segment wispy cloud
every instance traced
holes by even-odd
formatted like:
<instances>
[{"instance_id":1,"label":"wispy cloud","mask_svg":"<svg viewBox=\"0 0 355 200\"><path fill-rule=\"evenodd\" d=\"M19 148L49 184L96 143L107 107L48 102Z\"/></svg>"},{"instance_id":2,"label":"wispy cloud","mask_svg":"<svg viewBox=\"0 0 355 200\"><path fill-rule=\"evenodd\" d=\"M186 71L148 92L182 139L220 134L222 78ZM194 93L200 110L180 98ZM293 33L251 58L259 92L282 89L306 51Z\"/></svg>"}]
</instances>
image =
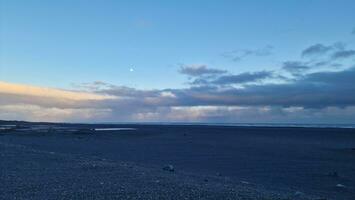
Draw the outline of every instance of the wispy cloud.
<instances>
[{"instance_id":1,"label":"wispy cloud","mask_svg":"<svg viewBox=\"0 0 355 200\"><path fill-rule=\"evenodd\" d=\"M355 56L355 50L349 49L347 48L346 44L341 42L337 42L330 45L327 45L319 43L310 46L306 48L301 52L301 56L300 60L287 61L283 62L282 69L287 72L295 76L299 76L309 72L313 70L319 70L340 68L344 66L344 63L340 63L344 61L344 60Z\"/></svg>"},{"instance_id":2,"label":"wispy cloud","mask_svg":"<svg viewBox=\"0 0 355 200\"><path fill-rule=\"evenodd\" d=\"M336 43L329 45L327 45L319 43L312 45L303 50L301 54L303 57L316 56L320 56L325 55L328 53L333 53L337 51L341 51L345 50L345 44L340 42L336 42Z\"/></svg>"},{"instance_id":3,"label":"wispy cloud","mask_svg":"<svg viewBox=\"0 0 355 200\"><path fill-rule=\"evenodd\" d=\"M269 45L259 49L242 49L230 51L223 53L222 56L232 60L233 61L239 61L247 57L252 56L267 56L271 55L274 48L273 46Z\"/></svg>"},{"instance_id":4,"label":"wispy cloud","mask_svg":"<svg viewBox=\"0 0 355 200\"><path fill-rule=\"evenodd\" d=\"M272 78L273 76L273 72L269 71L260 71L256 72L247 72L235 75L228 75L222 76L211 82L214 84L220 85L233 84L240 84L244 83L257 82L268 78Z\"/></svg>"},{"instance_id":5,"label":"wispy cloud","mask_svg":"<svg viewBox=\"0 0 355 200\"><path fill-rule=\"evenodd\" d=\"M299 75L303 73L311 68L308 64L300 61L287 61L283 63L282 69L288 72L289 72L294 75Z\"/></svg>"},{"instance_id":6,"label":"wispy cloud","mask_svg":"<svg viewBox=\"0 0 355 200\"><path fill-rule=\"evenodd\" d=\"M309 56L318 55L322 55L330 51L335 47L331 46L326 46L322 44L315 44L307 48L302 51L302 56Z\"/></svg>"},{"instance_id":7,"label":"wispy cloud","mask_svg":"<svg viewBox=\"0 0 355 200\"><path fill-rule=\"evenodd\" d=\"M332 57L334 59L338 59L349 58L355 56L355 50L341 50L343 51L338 51L333 54Z\"/></svg>"},{"instance_id":8,"label":"wispy cloud","mask_svg":"<svg viewBox=\"0 0 355 200\"><path fill-rule=\"evenodd\" d=\"M180 73L191 76L198 76L209 75L222 74L227 72L228 71L213 68L209 68L205 65L201 64L195 64L191 65L182 65L179 71Z\"/></svg>"}]
</instances>

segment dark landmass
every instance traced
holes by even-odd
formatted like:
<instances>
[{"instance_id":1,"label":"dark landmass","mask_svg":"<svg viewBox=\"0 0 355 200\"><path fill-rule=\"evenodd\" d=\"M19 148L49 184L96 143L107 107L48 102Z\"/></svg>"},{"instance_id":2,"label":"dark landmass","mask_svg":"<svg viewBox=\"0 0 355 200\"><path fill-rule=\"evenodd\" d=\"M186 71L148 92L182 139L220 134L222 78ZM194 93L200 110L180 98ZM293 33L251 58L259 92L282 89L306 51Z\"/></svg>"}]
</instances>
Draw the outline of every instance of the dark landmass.
<instances>
[{"instance_id":1,"label":"dark landmass","mask_svg":"<svg viewBox=\"0 0 355 200\"><path fill-rule=\"evenodd\" d=\"M192 125L145 125L123 124L119 125L34 123L14 121L0 121L0 199L320 199L355 199L355 129L327 128L247 127ZM101 128L130 128L132 129L105 130Z\"/></svg>"}]
</instances>

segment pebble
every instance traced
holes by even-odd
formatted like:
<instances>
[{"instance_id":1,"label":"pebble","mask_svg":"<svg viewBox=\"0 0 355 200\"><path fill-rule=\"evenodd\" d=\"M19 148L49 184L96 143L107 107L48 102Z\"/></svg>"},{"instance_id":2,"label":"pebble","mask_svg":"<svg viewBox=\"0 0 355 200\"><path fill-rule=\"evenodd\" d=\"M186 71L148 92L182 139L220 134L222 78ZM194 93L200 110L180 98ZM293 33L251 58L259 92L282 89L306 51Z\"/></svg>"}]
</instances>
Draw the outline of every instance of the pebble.
<instances>
[{"instance_id":1,"label":"pebble","mask_svg":"<svg viewBox=\"0 0 355 200\"><path fill-rule=\"evenodd\" d=\"M243 184L249 185L250 183L246 181L241 181L242 185Z\"/></svg>"},{"instance_id":2,"label":"pebble","mask_svg":"<svg viewBox=\"0 0 355 200\"><path fill-rule=\"evenodd\" d=\"M163 170L173 172L175 171L175 169L173 165L168 165L164 167L163 166Z\"/></svg>"},{"instance_id":3,"label":"pebble","mask_svg":"<svg viewBox=\"0 0 355 200\"><path fill-rule=\"evenodd\" d=\"M294 194L295 197L299 197L304 196L304 193L299 191L296 191Z\"/></svg>"}]
</instances>

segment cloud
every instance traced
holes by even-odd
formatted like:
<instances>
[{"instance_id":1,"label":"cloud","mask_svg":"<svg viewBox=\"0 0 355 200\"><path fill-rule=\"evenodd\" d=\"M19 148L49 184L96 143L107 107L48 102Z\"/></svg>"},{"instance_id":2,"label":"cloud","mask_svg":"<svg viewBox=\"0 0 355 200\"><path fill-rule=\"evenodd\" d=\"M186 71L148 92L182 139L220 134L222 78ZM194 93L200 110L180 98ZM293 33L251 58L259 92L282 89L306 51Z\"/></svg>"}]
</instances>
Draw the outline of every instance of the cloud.
<instances>
[{"instance_id":1,"label":"cloud","mask_svg":"<svg viewBox=\"0 0 355 200\"><path fill-rule=\"evenodd\" d=\"M88 108L84 109L63 108L49 107L51 108L46 107L42 107L37 105L25 104L17 104L13 105L4 105L0 106L0 119L11 119L31 121L62 122L61 121L71 122L94 121L100 121L100 119L103 119L110 115L111 111L108 109L92 109Z\"/></svg>"},{"instance_id":2,"label":"cloud","mask_svg":"<svg viewBox=\"0 0 355 200\"><path fill-rule=\"evenodd\" d=\"M347 49L345 44L341 42L338 42L331 45L326 45L318 43L310 46L303 50L301 56L302 54L302 59L299 61L287 61L283 63L282 69L290 73L295 76L300 76L305 74L312 70L331 69L344 67L344 63L340 63L342 59L350 58L355 55L355 50Z\"/></svg>"},{"instance_id":3,"label":"cloud","mask_svg":"<svg viewBox=\"0 0 355 200\"><path fill-rule=\"evenodd\" d=\"M283 63L282 69L288 72L289 72L294 75L299 75L304 72L310 69L311 67L306 64L306 63L298 61L287 61Z\"/></svg>"},{"instance_id":4,"label":"cloud","mask_svg":"<svg viewBox=\"0 0 355 200\"><path fill-rule=\"evenodd\" d=\"M321 44L317 43L319 44L315 44L307 48L302 51L302 56L307 56L322 55L330 51L335 47L331 46L328 46Z\"/></svg>"},{"instance_id":5,"label":"cloud","mask_svg":"<svg viewBox=\"0 0 355 200\"><path fill-rule=\"evenodd\" d=\"M301 54L303 56L301 57L314 56L320 56L325 55L332 52L333 53L337 51L341 51L345 50L346 46L344 43L340 42L337 42L330 45L326 45L319 43L312 45L303 50Z\"/></svg>"},{"instance_id":6,"label":"cloud","mask_svg":"<svg viewBox=\"0 0 355 200\"><path fill-rule=\"evenodd\" d=\"M310 108L317 108L330 106L341 107L351 106L355 105L355 87L352 83L355 76L355 68L351 68L343 71L333 72L320 72L308 74L290 82L284 83L273 83L258 85L248 85L242 88L229 88L220 90L205 88L193 88L183 91L183 97L181 102L185 102L188 105L227 105L250 106L281 106L283 107L298 106Z\"/></svg>"},{"instance_id":7,"label":"cloud","mask_svg":"<svg viewBox=\"0 0 355 200\"><path fill-rule=\"evenodd\" d=\"M332 57L334 59L339 59L348 58L354 56L355 56L355 50L341 50L343 51L338 51L333 54Z\"/></svg>"},{"instance_id":8,"label":"cloud","mask_svg":"<svg viewBox=\"0 0 355 200\"><path fill-rule=\"evenodd\" d=\"M329 120L332 116L345 121L354 116L355 104L355 87L352 83L355 76L355 67L340 71L311 73L285 83L268 83L255 85L245 85L241 88L227 87L223 84L236 83L261 80L266 77L275 76L270 72L244 73L238 75L228 76L221 76L223 81L219 84L209 84L201 86L179 89L149 90L141 90L120 86L113 86L86 93L79 91L69 91L61 90L35 87L35 91L50 91L50 96L43 92L28 93L21 90L15 90L10 93L2 87L0 94L0 117L8 119L22 119L34 121L93 121L97 122L118 121L122 122L151 121L194 121L215 122L219 121L238 122L259 122L296 121L316 119L320 122ZM3 86L12 86L10 83L2 83ZM324 117L323 113L327 113L328 118ZM347 114L341 115L342 111ZM22 86L32 88L33 86Z\"/></svg>"},{"instance_id":9,"label":"cloud","mask_svg":"<svg viewBox=\"0 0 355 200\"><path fill-rule=\"evenodd\" d=\"M101 100L110 98L114 98L113 97L95 94L94 93L78 92L62 90L49 88L37 87L25 85L17 84L12 84L4 82L0 82L0 93L29 96L33 96L38 97L36 96L51 98L58 98L77 101L75 100Z\"/></svg>"},{"instance_id":10,"label":"cloud","mask_svg":"<svg viewBox=\"0 0 355 200\"><path fill-rule=\"evenodd\" d=\"M103 122L135 122L150 121L159 122L163 121L172 122L178 121L185 122L272 122L341 123L352 122L355 117L355 85L353 84L355 75L355 66L350 67L351 60L344 60L355 55L355 50L347 49L343 43L336 43L331 45L315 44L305 49L299 61L284 61L280 69L266 70L234 74L229 71L201 65L182 65L178 72L187 76L190 83L186 88L173 88L145 90L112 84L101 81L97 81L89 83L73 84L74 90L66 90L0 82L0 119L12 119L36 121ZM254 51L245 50L241 52L242 57L251 55L258 56L268 55L267 51L258 50ZM293 78L286 78L291 74Z\"/></svg>"},{"instance_id":11,"label":"cloud","mask_svg":"<svg viewBox=\"0 0 355 200\"><path fill-rule=\"evenodd\" d=\"M26 105L25 108L30 108L34 106L41 108L44 112L52 110L59 111L69 111L67 110L77 111L90 109L91 110L95 110L110 109L102 104L104 102L110 100L120 101L120 97L107 94L92 93L79 91L72 91L57 89L40 87L18 84L8 83L4 82L0 82L0 107L3 108L9 106L12 108L17 107L22 105ZM33 112L33 116L38 116L38 112L33 109L28 110ZM58 116L58 119L62 119L59 114L53 116ZM45 121L50 119L43 118ZM65 112L60 112L63 114Z\"/></svg>"},{"instance_id":12,"label":"cloud","mask_svg":"<svg viewBox=\"0 0 355 200\"><path fill-rule=\"evenodd\" d=\"M199 64L197 65L185 65L181 66L180 70L179 71L180 73L191 76L196 76L211 75L222 74L227 72L225 70L221 70L217 69L209 68L205 65L201 65Z\"/></svg>"},{"instance_id":13,"label":"cloud","mask_svg":"<svg viewBox=\"0 0 355 200\"><path fill-rule=\"evenodd\" d=\"M274 73L271 71L257 71L255 72L246 72L238 74L225 73L221 74L217 74L213 76L204 76L194 77L190 83L190 85L196 87L196 86L201 87L201 86L210 88L230 86L231 85L241 85L251 83L255 83L260 82L266 79L273 78L275 78Z\"/></svg>"},{"instance_id":14,"label":"cloud","mask_svg":"<svg viewBox=\"0 0 355 200\"><path fill-rule=\"evenodd\" d=\"M272 51L274 47L270 45L268 45L263 48L257 49L244 49L231 51L223 53L222 56L228 58L233 60L231 61L239 61L249 56L268 56L272 54Z\"/></svg>"},{"instance_id":15,"label":"cloud","mask_svg":"<svg viewBox=\"0 0 355 200\"><path fill-rule=\"evenodd\" d=\"M351 68L346 70L334 72L319 72L306 75L287 83L273 83L257 85L246 85L242 88L208 86L194 87L183 89L170 89L165 91L169 91L172 95L161 95L161 91L148 91L137 93L136 97L132 99L133 104L152 109L156 107L168 107L181 106L185 107L194 106L279 106L283 107L298 106L308 108L317 108L331 106L340 107L355 106L355 86L351 85L355 72L355 68ZM260 77L269 76L269 72L264 75Z\"/></svg>"},{"instance_id":16,"label":"cloud","mask_svg":"<svg viewBox=\"0 0 355 200\"><path fill-rule=\"evenodd\" d=\"M214 84L220 85L233 84L240 84L245 83L256 82L269 78L273 77L273 72L269 71L261 71L257 72L247 72L235 75L227 75L221 76L217 79L211 82Z\"/></svg>"},{"instance_id":17,"label":"cloud","mask_svg":"<svg viewBox=\"0 0 355 200\"><path fill-rule=\"evenodd\" d=\"M247 107L235 106L194 106L192 107L173 107L168 109L163 112L159 112L142 116L145 121L158 121L163 117L168 121L177 122L175 121L184 122L210 122L214 123L218 122L225 123L233 123L237 122L242 123L248 123L252 122L257 123L293 123L296 121L299 123L307 123L305 124L314 123L353 123L353 119L355 116L355 106L344 108L330 107L319 109L305 109L301 107L289 107L285 108L281 107L263 106L251 106Z\"/></svg>"}]
</instances>

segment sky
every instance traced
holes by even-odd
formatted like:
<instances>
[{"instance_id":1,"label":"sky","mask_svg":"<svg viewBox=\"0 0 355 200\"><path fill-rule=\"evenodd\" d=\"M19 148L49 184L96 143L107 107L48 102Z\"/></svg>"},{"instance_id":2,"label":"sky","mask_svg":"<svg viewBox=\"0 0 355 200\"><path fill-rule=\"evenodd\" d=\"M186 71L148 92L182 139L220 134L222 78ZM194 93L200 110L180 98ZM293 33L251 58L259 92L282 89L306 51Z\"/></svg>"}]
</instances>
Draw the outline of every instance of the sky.
<instances>
[{"instance_id":1,"label":"sky","mask_svg":"<svg viewBox=\"0 0 355 200\"><path fill-rule=\"evenodd\" d=\"M237 123L355 123L355 2L351 0L267 0L230 0L151 1L75 0L48 1L32 0L0 0L0 119L65 122L186 122Z\"/></svg>"}]
</instances>

